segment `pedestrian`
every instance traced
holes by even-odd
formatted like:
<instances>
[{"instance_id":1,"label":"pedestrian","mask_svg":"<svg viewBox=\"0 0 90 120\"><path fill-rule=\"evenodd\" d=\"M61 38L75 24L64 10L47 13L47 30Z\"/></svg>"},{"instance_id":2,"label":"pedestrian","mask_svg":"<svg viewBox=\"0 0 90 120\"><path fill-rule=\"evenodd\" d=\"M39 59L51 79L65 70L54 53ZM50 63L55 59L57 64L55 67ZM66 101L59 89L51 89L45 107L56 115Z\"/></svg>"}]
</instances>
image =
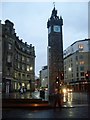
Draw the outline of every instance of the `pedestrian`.
<instances>
[{"instance_id":1,"label":"pedestrian","mask_svg":"<svg viewBox=\"0 0 90 120\"><path fill-rule=\"evenodd\" d=\"M61 108L62 95L57 88L56 90L55 88L54 100L54 108L56 108L57 107L57 103L59 108Z\"/></svg>"},{"instance_id":2,"label":"pedestrian","mask_svg":"<svg viewBox=\"0 0 90 120\"><path fill-rule=\"evenodd\" d=\"M23 88L23 92L25 93L26 92L26 88L24 86Z\"/></svg>"},{"instance_id":3,"label":"pedestrian","mask_svg":"<svg viewBox=\"0 0 90 120\"><path fill-rule=\"evenodd\" d=\"M41 90L40 91L40 98L45 100L45 90L43 89Z\"/></svg>"},{"instance_id":4,"label":"pedestrian","mask_svg":"<svg viewBox=\"0 0 90 120\"><path fill-rule=\"evenodd\" d=\"M21 86L20 91L20 93L23 94L23 88Z\"/></svg>"}]
</instances>

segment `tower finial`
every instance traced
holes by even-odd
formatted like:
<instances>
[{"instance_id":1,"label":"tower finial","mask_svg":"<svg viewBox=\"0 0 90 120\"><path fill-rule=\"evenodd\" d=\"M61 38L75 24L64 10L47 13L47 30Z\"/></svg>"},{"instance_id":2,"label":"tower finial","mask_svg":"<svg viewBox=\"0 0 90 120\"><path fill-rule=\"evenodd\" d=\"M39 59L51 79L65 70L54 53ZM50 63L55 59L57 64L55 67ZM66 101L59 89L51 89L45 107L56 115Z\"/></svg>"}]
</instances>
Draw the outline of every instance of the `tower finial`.
<instances>
[{"instance_id":1,"label":"tower finial","mask_svg":"<svg viewBox=\"0 0 90 120\"><path fill-rule=\"evenodd\" d=\"M55 2L53 2L54 7L55 9Z\"/></svg>"}]
</instances>

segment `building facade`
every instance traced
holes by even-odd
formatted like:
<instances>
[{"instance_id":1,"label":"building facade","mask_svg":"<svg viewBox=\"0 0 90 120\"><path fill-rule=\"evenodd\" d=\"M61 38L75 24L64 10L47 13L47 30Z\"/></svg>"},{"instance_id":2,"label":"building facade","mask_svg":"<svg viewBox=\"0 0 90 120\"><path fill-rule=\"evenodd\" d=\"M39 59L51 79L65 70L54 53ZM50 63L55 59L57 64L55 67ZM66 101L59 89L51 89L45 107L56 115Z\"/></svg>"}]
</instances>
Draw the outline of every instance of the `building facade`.
<instances>
[{"instance_id":1,"label":"building facade","mask_svg":"<svg viewBox=\"0 0 90 120\"><path fill-rule=\"evenodd\" d=\"M49 86L49 94L51 94L52 93L54 88L53 87L54 82L55 84L56 78L57 77L59 77L59 80L61 80L61 77L60 77L64 70L63 63L63 39L62 30L63 20L61 16L59 17L57 14L57 9L56 11L55 6L52 11L51 17L50 18L47 23L48 33L48 42L47 53L48 57L47 55L48 61L47 59L48 66Z\"/></svg>"},{"instance_id":2,"label":"building facade","mask_svg":"<svg viewBox=\"0 0 90 120\"><path fill-rule=\"evenodd\" d=\"M85 73L87 73L87 71L90 71L90 39L83 39L85 40L80 40L75 42L66 49L64 51L64 80L67 84L72 86L74 90L79 91L86 91L87 89L87 82L90 82L88 81L87 81L85 77Z\"/></svg>"},{"instance_id":3,"label":"building facade","mask_svg":"<svg viewBox=\"0 0 90 120\"><path fill-rule=\"evenodd\" d=\"M41 87L45 87L43 88L48 87L48 66L43 66L42 70L40 71L40 75Z\"/></svg>"},{"instance_id":4,"label":"building facade","mask_svg":"<svg viewBox=\"0 0 90 120\"><path fill-rule=\"evenodd\" d=\"M6 19L5 24L1 24L2 26L2 88L3 92L10 93L8 92L18 91L21 87L25 87L28 90L32 90L34 89L35 75L35 53L34 46L31 45L33 44L28 45L26 41L25 44L21 39L20 41L18 36L16 36L14 25L11 21L7 20Z\"/></svg>"}]
</instances>

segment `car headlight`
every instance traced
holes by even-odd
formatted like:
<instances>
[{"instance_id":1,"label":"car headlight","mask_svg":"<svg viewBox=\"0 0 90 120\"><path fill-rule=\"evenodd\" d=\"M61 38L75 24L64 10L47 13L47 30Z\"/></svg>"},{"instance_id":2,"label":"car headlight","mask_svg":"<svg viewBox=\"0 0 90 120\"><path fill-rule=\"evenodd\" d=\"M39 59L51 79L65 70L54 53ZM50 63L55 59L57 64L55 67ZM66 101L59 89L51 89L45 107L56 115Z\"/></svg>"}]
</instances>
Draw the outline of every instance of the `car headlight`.
<instances>
[{"instance_id":1,"label":"car headlight","mask_svg":"<svg viewBox=\"0 0 90 120\"><path fill-rule=\"evenodd\" d=\"M67 90L65 88L62 90L64 94L65 92L66 94Z\"/></svg>"}]
</instances>

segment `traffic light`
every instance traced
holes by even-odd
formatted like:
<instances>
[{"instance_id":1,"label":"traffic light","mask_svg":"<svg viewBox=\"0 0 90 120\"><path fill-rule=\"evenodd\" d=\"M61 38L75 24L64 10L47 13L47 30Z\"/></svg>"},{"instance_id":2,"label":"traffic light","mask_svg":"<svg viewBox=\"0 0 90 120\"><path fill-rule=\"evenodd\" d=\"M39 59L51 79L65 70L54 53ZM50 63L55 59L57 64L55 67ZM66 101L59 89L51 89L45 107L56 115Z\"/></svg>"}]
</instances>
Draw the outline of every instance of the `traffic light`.
<instances>
[{"instance_id":1,"label":"traffic light","mask_svg":"<svg viewBox=\"0 0 90 120\"><path fill-rule=\"evenodd\" d=\"M89 78L89 74L87 73L85 73L85 77L87 81Z\"/></svg>"},{"instance_id":2,"label":"traffic light","mask_svg":"<svg viewBox=\"0 0 90 120\"><path fill-rule=\"evenodd\" d=\"M56 77L56 84L58 82L59 84L59 77Z\"/></svg>"},{"instance_id":3,"label":"traffic light","mask_svg":"<svg viewBox=\"0 0 90 120\"><path fill-rule=\"evenodd\" d=\"M64 80L64 73L61 73L60 78L61 76L61 80Z\"/></svg>"}]
</instances>

